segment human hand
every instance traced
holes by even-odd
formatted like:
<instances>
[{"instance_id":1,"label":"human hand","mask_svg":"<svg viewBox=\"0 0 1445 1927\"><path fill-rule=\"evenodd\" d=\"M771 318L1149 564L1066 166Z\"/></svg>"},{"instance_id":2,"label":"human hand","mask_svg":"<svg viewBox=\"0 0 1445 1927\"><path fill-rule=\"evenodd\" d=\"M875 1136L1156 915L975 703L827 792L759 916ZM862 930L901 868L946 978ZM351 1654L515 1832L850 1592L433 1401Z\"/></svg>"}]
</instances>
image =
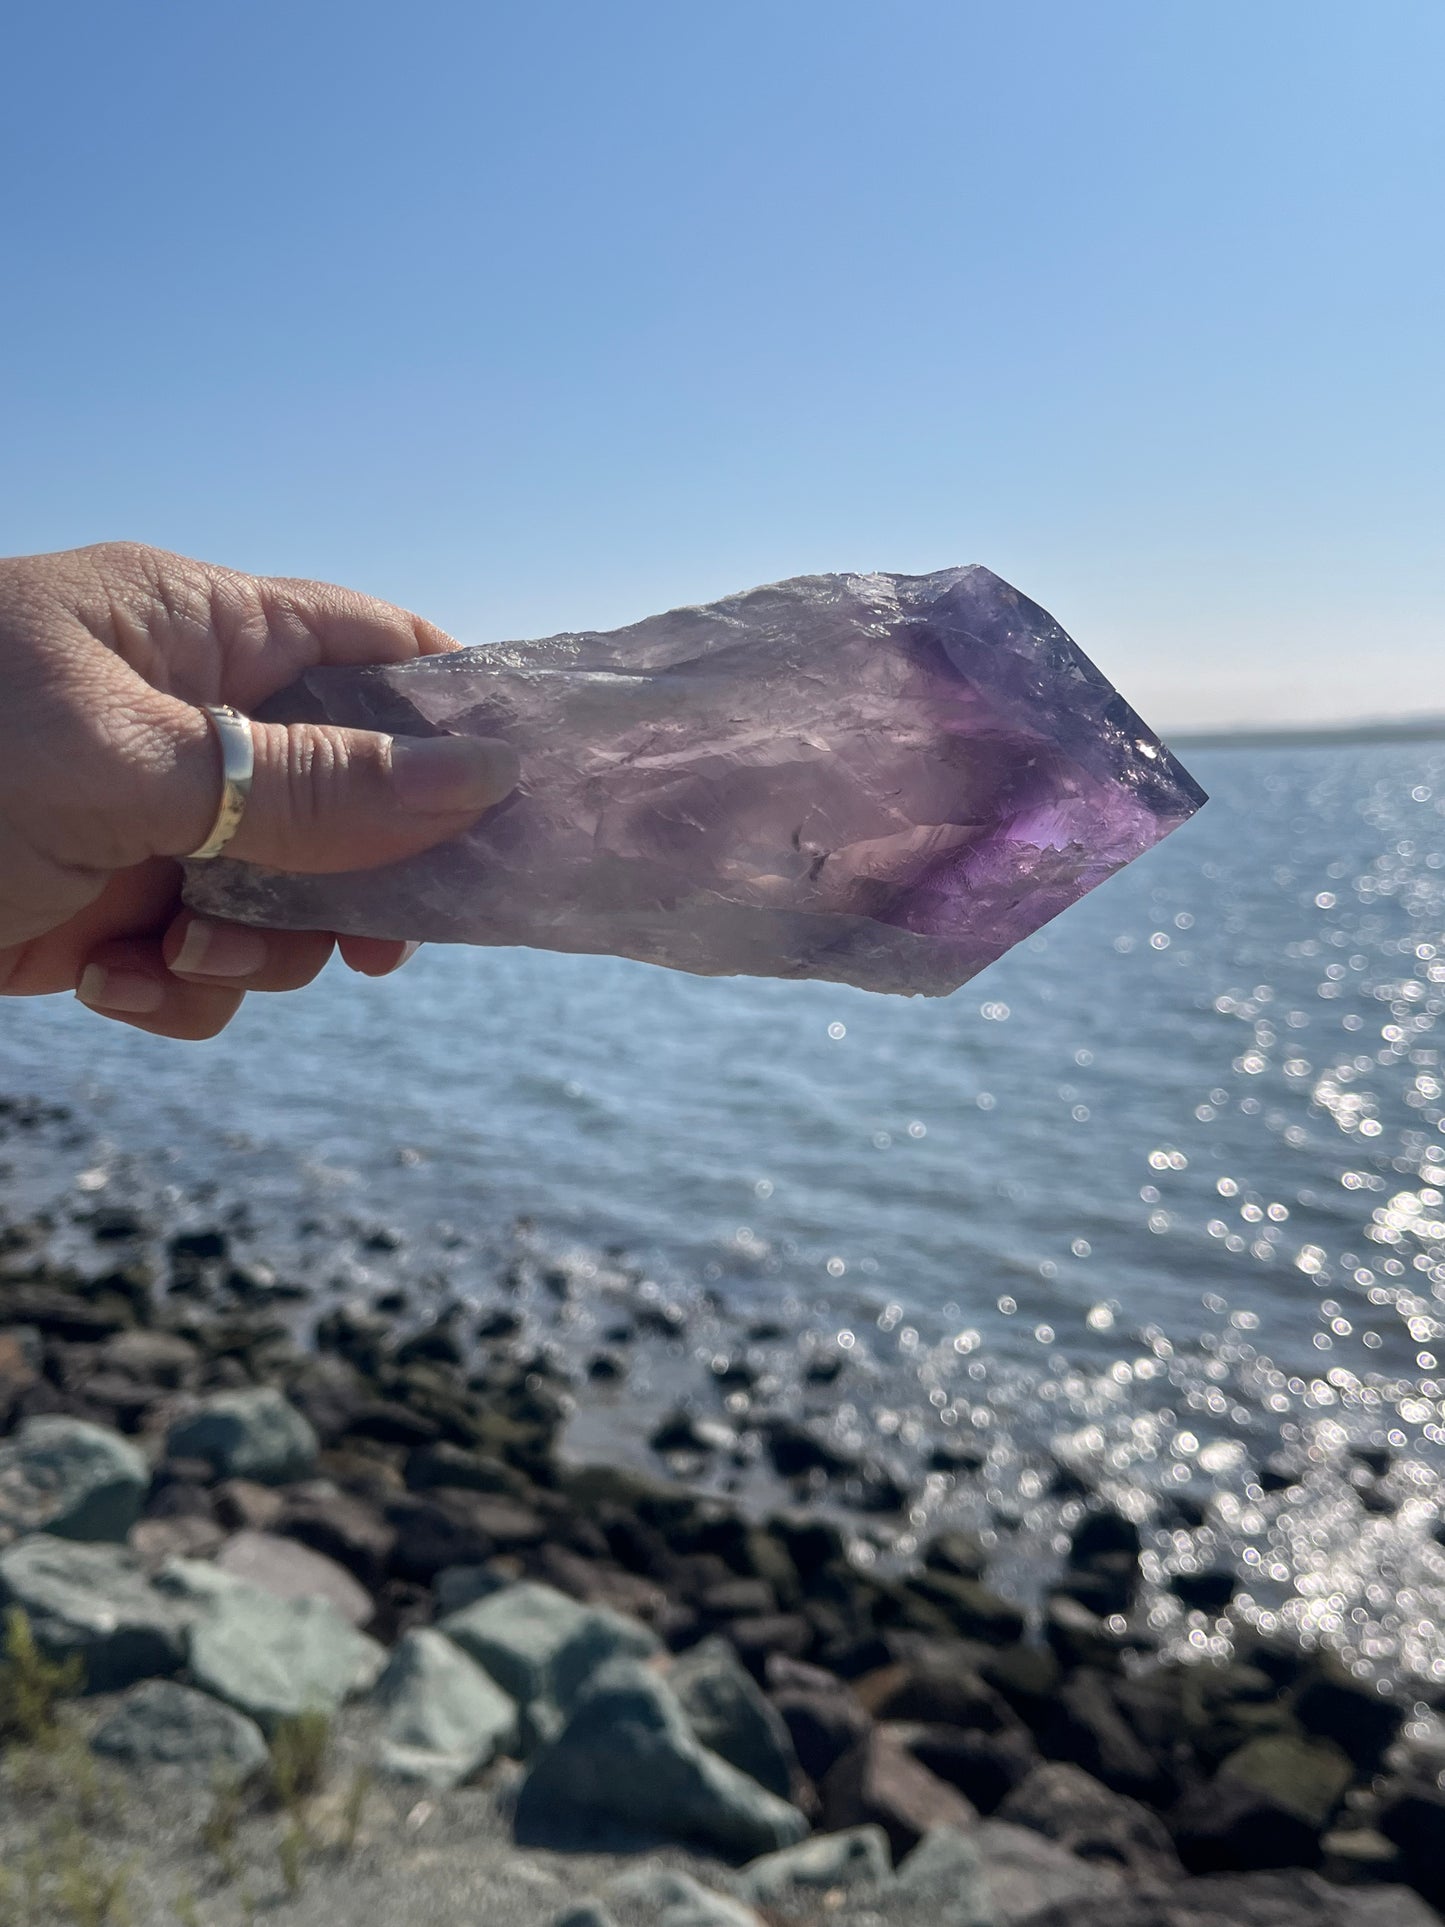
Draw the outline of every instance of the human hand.
<instances>
[{"instance_id":1,"label":"human hand","mask_svg":"<svg viewBox=\"0 0 1445 1927\"><path fill-rule=\"evenodd\" d=\"M271 932L195 918L181 907L179 859L209 835L221 794L220 751L201 704L229 703L246 714L316 663L395 662L457 646L425 621L359 593L309 581L252 577L135 544L118 543L49 555L0 560L0 994L31 995L73 990L97 1012L158 1035L199 1040L219 1033L250 991L296 990L316 977L338 943L344 962L366 976L386 975L407 959L411 945L318 932ZM452 737L404 739L323 725L254 724L255 775L249 805L226 854L272 868L310 874L395 862L458 833L515 787L517 759L507 744Z\"/></svg>"}]
</instances>

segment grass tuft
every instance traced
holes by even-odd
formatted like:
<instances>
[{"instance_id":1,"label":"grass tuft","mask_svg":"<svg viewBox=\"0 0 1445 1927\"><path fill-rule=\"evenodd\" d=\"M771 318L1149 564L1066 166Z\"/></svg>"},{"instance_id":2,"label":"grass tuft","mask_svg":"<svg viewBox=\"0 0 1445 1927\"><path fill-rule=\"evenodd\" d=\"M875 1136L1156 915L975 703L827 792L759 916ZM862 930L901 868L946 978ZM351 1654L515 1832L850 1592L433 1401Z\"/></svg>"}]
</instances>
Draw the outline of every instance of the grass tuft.
<instances>
[{"instance_id":1,"label":"grass tuft","mask_svg":"<svg viewBox=\"0 0 1445 1927\"><path fill-rule=\"evenodd\" d=\"M324 1786L329 1766L332 1741L332 1721L325 1712L307 1711L280 1722L271 1741L271 1775L274 1794L283 1809L294 1815L303 1803L317 1794Z\"/></svg>"},{"instance_id":2,"label":"grass tuft","mask_svg":"<svg viewBox=\"0 0 1445 1927\"><path fill-rule=\"evenodd\" d=\"M56 1921L67 1927L131 1927L129 1896L132 1869L129 1865L109 1866L102 1861L91 1840L72 1815L64 1815L26 1842L0 1877L0 1920L8 1927L32 1927L32 1923Z\"/></svg>"},{"instance_id":3,"label":"grass tuft","mask_svg":"<svg viewBox=\"0 0 1445 1927\"><path fill-rule=\"evenodd\" d=\"M310 1843L306 1828L300 1819L293 1817L286 1825L279 1842L279 1857L283 1883L288 1897L294 1898L300 1893L303 1882L304 1861Z\"/></svg>"},{"instance_id":4,"label":"grass tuft","mask_svg":"<svg viewBox=\"0 0 1445 1927\"><path fill-rule=\"evenodd\" d=\"M228 1883L236 1880L241 1870L238 1835L245 1804L244 1784L232 1775L220 1773L213 1782L211 1805L201 1825L200 1839L203 1849L217 1861L222 1879Z\"/></svg>"},{"instance_id":5,"label":"grass tuft","mask_svg":"<svg viewBox=\"0 0 1445 1927\"><path fill-rule=\"evenodd\" d=\"M75 1697L84 1685L84 1663L78 1656L61 1663L51 1662L40 1652L28 1614L14 1606L5 1611L3 1657L0 1661L0 1742L42 1747L56 1743L59 1734L58 1709L65 1700Z\"/></svg>"},{"instance_id":6,"label":"grass tuft","mask_svg":"<svg viewBox=\"0 0 1445 1927\"><path fill-rule=\"evenodd\" d=\"M356 1850L364 1818L366 1805L375 1785L375 1775L371 1768L363 1766L357 1769L350 1783L342 1809L338 1843L339 1850L344 1857L350 1857Z\"/></svg>"}]
</instances>

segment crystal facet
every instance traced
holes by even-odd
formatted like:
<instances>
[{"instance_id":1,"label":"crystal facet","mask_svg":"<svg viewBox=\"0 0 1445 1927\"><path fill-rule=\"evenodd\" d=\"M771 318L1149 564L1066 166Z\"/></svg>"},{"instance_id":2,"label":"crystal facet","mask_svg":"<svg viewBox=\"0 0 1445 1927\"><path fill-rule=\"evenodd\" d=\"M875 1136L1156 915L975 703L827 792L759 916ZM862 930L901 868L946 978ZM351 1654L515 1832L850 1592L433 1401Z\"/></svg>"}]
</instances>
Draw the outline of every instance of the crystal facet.
<instances>
[{"instance_id":1,"label":"crystal facet","mask_svg":"<svg viewBox=\"0 0 1445 1927\"><path fill-rule=\"evenodd\" d=\"M385 937L617 954L696 973L819 978L902 994L947 994L1193 814L1205 795L1050 616L984 567L961 567L918 577L881 574L806 576L621 628L477 648L392 666L314 669L264 710L270 720L322 720L409 736L454 732L509 738L522 757L521 788L461 837L401 864L335 876L285 876L226 861L191 867L185 897L197 910L250 923Z\"/></svg>"}]
</instances>

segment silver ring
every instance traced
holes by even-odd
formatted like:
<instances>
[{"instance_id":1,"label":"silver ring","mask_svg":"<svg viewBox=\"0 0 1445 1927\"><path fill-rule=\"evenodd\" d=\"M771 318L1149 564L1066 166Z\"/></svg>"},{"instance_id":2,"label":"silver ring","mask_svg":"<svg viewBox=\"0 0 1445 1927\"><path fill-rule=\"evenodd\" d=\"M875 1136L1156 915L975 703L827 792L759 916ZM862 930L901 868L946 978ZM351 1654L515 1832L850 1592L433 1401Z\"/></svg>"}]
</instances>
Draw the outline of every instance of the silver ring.
<instances>
[{"instance_id":1,"label":"silver ring","mask_svg":"<svg viewBox=\"0 0 1445 1927\"><path fill-rule=\"evenodd\" d=\"M250 719L228 705L199 705L211 725L220 748L222 768L222 795L217 815L207 838L186 860L209 861L221 855L233 838L243 819L251 791L254 769L254 743Z\"/></svg>"}]
</instances>

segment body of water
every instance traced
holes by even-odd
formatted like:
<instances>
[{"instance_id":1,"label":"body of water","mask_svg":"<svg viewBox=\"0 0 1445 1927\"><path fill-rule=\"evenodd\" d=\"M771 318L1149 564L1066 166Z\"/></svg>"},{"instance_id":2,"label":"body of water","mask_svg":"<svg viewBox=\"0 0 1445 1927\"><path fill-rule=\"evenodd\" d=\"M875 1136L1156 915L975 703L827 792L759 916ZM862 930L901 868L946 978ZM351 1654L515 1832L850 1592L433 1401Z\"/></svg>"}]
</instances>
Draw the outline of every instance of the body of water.
<instances>
[{"instance_id":1,"label":"body of water","mask_svg":"<svg viewBox=\"0 0 1445 1927\"><path fill-rule=\"evenodd\" d=\"M553 1285L521 1296L547 1338L585 1359L638 1303L676 1308L638 1349L626 1391L583 1396L577 1443L645 1457L649 1417L680 1392L741 1421L759 1401L813 1407L838 1438L908 1469L920 1495L903 1541L949 1513L989 1523L1004 1578L1040 1565L1070 1515L1054 1469L1071 1464L1152 1519L1150 1574L1231 1562L1243 1576L1245 1612L1332 1641L1355 1663L1445 1682L1445 1551L1436 1542L1445 1449L1445 744L1202 751L1190 762L1214 799L1196 821L948 1001L886 999L824 985L684 978L626 963L518 952L425 951L395 980L364 984L335 970L302 996L252 1000L226 1037L202 1048L157 1043L58 1001L0 1005L0 1085L74 1104L94 1136L61 1178L160 1185L179 1212L199 1210L209 1187L246 1206L257 1253L303 1269L318 1291L367 1292L400 1270L424 1295L494 1301L507 1263L548 1253ZM926 1471L941 1440L967 1435L989 1453L981 1475L958 1482ZM1150 1608L1165 1634L1208 1645L1218 1634L1158 1588ZM1254 1474L1281 1448L1305 1468L1292 1492L1265 1494ZM709 1362L745 1354L761 1384L707 1389ZM1210 1497L1203 1529L1170 1528L1169 1494ZM842 1352L843 1371L826 1389L798 1370ZM382 1225L402 1240L382 1267L369 1236ZM727 1476L749 1477L741 1447Z\"/></svg>"}]
</instances>

